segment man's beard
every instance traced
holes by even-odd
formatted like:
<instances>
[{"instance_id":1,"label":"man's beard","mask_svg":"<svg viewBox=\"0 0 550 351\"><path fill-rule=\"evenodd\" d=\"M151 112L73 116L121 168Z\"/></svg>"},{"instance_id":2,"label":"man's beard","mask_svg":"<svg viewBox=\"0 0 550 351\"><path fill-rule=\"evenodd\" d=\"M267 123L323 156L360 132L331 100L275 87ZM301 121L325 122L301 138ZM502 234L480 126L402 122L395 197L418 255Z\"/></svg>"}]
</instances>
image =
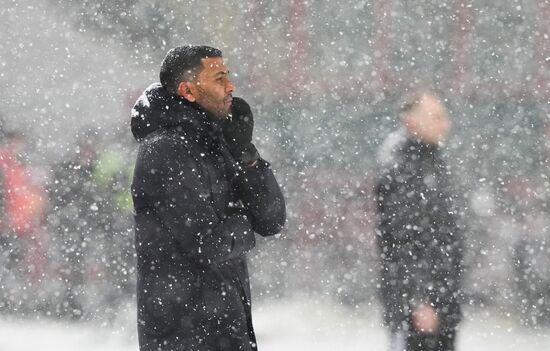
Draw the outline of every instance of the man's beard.
<instances>
[{"instance_id":1,"label":"man's beard","mask_svg":"<svg viewBox=\"0 0 550 351\"><path fill-rule=\"evenodd\" d=\"M230 113L230 108L228 111L224 109L225 105L225 98L222 104L222 108L218 108L214 107L216 105L215 100L211 98L209 94L203 89L199 86L196 88L199 92L201 101L209 103L210 102L214 102L211 104L207 104L210 106L206 106L203 102L198 104L211 116L215 119L220 120L226 119Z\"/></svg>"}]
</instances>

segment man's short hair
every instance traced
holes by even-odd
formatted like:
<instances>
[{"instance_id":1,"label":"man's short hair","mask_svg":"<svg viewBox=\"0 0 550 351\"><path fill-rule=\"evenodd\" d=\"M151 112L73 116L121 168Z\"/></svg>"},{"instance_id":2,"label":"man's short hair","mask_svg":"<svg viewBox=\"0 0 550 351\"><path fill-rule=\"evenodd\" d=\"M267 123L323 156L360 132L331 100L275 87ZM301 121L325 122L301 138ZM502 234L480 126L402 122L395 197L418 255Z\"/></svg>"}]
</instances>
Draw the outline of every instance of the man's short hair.
<instances>
[{"instance_id":1,"label":"man's short hair","mask_svg":"<svg viewBox=\"0 0 550 351\"><path fill-rule=\"evenodd\" d=\"M438 98L438 94L430 90L426 89L420 89L412 92L408 93L401 99L399 107L399 114L404 115L412 111L423 101L424 97L428 96L432 96Z\"/></svg>"},{"instance_id":2,"label":"man's short hair","mask_svg":"<svg viewBox=\"0 0 550 351\"><path fill-rule=\"evenodd\" d=\"M218 49L207 46L190 46L184 46L176 47L168 51L161 65L160 72L160 82L167 91L172 94L177 94L178 85L183 81L189 81L193 80L198 72L198 69L202 67L201 59L208 57L222 57L222 52Z\"/></svg>"}]
</instances>

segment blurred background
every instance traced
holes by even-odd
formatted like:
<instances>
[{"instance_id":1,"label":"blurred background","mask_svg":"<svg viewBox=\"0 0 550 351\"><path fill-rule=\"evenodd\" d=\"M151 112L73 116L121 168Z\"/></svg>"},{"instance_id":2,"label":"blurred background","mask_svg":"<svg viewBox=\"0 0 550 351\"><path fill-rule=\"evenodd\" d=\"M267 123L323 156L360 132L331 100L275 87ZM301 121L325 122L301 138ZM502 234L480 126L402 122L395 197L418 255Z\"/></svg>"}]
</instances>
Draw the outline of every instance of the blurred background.
<instances>
[{"instance_id":1,"label":"blurred background","mask_svg":"<svg viewBox=\"0 0 550 351\"><path fill-rule=\"evenodd\" d=\"M137 145L129 130L130 108L148 84L158 81L159 64L170 47L188 44L207 44L221 49L233 75L237 95L249 100L256 117L255 142L262 156L271 162L288 200L288 223L283 235L259 240L250 262L260 346L282 349L276 338L288 339L296 346L305 340L348 343L348 349L385 349L376 291L378 263L374 245L376 216L372 192L378 175L377 152L389 134L399 128L398 103L405 93L428 88L442 96L450 112L453 126L445 151L460 200L468 242L465 289L469 306L460 344L465 349L544 349L550 347L550 105L550 2L546 0L366 0L320 2L308 0L271 1L89 0L0 0L0 169L2 184L0 203L0 324L11 336L0 339L2 350L34 350L23 321L32 322L33 329L69 343L80 334L90 349L136 349L134 293L135 280L131 199L129 189ZM64 350L61 342L50 349Z\"/></svg>"}]
</instances>

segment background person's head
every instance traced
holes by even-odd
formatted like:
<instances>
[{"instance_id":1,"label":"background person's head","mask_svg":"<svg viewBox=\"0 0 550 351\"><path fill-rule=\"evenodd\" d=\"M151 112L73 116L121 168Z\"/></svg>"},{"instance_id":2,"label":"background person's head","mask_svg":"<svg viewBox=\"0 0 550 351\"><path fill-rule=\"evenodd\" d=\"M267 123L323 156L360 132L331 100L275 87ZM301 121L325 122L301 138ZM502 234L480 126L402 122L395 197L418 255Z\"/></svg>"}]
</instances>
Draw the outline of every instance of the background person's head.
<instances>
[{"instance_id":1,"label":"background person's head","mask_svg":"<svg viewBox=\"0 0 550 351\"><path fill-rule=\"evenodd\" d=\"M89 167L93 165L96 161L98 157L97 145L100 145L99 134L97 130L92 127L87 127L80 132L76 141L77 145L77 160L80 165Z\"/></svg>"},{"instance_id":2,"label":"background person's head","mask_svg":"<svg viewBox=\"0 0 550 351\"><path fill-rule=\"evenodd\" d=\"M195 102L211 114L217 118L225 118L230 112L234 86L229 78L229 71L223 60L221 50L206 46L183 46L171 49L163 60L160 71L160 82L169 93L180 96L191 102Z\"/></svg>"},{"instance_id":3,"label":"background person's head","mask_svg":"<svg viewBox=\"0 0 550 351\"><path fill-rule=\"evenodd\" d=\"M451 124L446 108L441 100L435 94L428 92L419 92L407 98L401 107L400 112L409 136L428 144L437 144L445 140L450 128Z\"/></svg>"},{"instance_id":4,"label":"background person's head","mask_svg":"<svg viewBox=\"0 0 550 351\"><path fill-rule=\"evenodd\" d=\"M27 143L24 134L18 131L5 132L4 143L14 154L20 154L25 152Z\"/></svg>"}]
</instances>

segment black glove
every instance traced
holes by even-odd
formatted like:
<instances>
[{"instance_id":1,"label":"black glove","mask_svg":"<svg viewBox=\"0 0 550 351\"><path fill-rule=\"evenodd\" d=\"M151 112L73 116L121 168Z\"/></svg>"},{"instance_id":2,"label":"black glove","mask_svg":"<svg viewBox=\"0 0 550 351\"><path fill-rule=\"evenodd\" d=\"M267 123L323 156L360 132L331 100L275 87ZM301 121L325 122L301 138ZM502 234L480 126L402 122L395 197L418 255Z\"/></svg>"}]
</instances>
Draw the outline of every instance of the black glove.
<instances>
[{"instance_id":1,"label":"black glove","mask_svg":"<svg viewBox=\"0 0 550 351\"><path fill-rule=\"evenodd\" d=\"M232 155L236 161L245 166L249 166L254 165L259 158L258 151L252 143L253 125L254 127L253 115L249 105L243 98L233 97L232 108L230 116L223 122L222 128L225 139Z\"/></svg>"}]
</instances>

